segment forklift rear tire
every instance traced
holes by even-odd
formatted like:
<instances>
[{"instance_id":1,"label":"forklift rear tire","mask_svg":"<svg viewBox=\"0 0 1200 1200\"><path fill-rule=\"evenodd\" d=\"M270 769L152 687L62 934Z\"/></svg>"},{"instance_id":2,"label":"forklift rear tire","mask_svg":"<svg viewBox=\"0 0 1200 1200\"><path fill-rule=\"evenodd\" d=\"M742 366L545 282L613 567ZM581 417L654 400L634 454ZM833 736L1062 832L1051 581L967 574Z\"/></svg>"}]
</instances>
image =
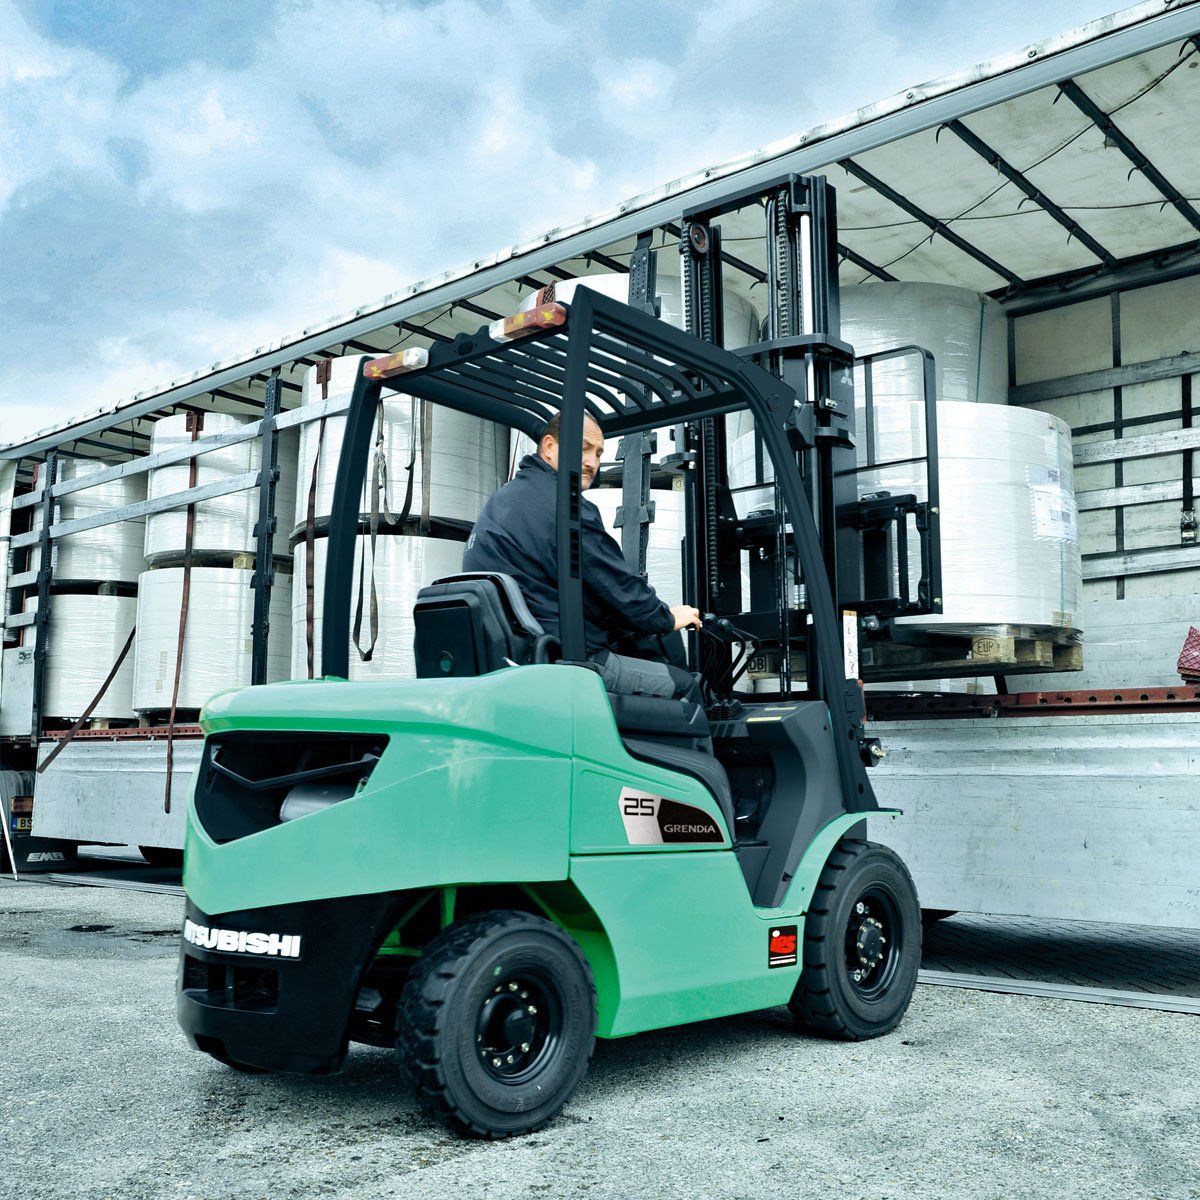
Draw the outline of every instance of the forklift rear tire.
<instances>
[{"instance_id":1,"label":"forklift rear tire","mask_svg":"<svg viewBox=\"0 0 1200 1200\"><path fill-rule=\"evenodd\" d=\"M416 963L402 993L397 1014L397 1048L424 1110L459 1134L472 1137L501 1138L542 1128L560 1113L583 1077L595 1046L596 992L591 969L575 941L549 921L526 912L502 910L483 913L454 923L431 940Z\"/></svg>"},{"instance_id":2,"label":"forklift rear tire","mask_svg":"<svg viewBox=\"0 0 1200 1200\"><path fill-rule=\"evenodd\" d=\"M901 859L888 847L864 841L844 839L833 851L821 875L805 922L803 969L789 1006L797 1022L809 1031L832 1038L859 1040L887 1034L899 1024L912 998L921 958L922 922L915 887Z\"/></svg>"}]
</instances>

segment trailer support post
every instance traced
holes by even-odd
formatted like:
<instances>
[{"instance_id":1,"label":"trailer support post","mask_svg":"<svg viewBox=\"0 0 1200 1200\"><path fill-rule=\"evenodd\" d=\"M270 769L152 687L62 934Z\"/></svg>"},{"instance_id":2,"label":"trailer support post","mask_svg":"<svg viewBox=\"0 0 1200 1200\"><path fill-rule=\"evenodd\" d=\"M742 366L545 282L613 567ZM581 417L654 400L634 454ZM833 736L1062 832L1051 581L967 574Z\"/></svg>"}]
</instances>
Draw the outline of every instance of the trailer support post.
<instances>
[{"instance_id":1,"label":"trailer support post","mask_svg":"<svg viewBox=\"0 0 1200 1200\"><path fill-rule=\"evenodd\" d=\"M277 418L281 410L282 388L278 370L267 379L261 429L261 460L259 482L259 516L255 527L256 545L256 564L251 586L255 591L252 630L251 685L266 683L268 638L270 629L270 604L275 572L273 552L277 518L275 514L276 487L279 475Z\"/></svg>"},{"instance_id":2,"label":"trailer support post","mask_svg":"<svg viewBox=\"0 0 1200 1200\"><path fill-rule=\"evenodd\" d=\"M50 587L53 572L51 528L54 510L53 488L57 478L58 454L53 450L45 459L41 506L41 525L39 541L40 558L37 588L37 609L34 625L34 646L31 727L30 734L31 744L36 747L41 731L44 705L46 656L51 604Z\"/></svg>"}]
</instances>

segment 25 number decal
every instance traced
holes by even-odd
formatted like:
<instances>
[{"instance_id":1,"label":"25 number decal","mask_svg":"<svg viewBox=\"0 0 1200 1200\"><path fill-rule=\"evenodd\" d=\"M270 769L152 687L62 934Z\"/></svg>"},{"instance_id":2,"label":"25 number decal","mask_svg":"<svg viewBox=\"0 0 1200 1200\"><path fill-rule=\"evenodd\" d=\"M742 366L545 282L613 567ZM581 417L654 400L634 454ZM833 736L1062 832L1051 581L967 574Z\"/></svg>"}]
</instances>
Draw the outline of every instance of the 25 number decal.
<instances>
[{"instance_id":1,"label":"25 number decal","mask_svg":"<svg viewBox=\"0 0 1200 1200\"><path fill-rule=\"evenodd\" d=\"M655 811L653 798L646 796L632 796L626 798L623 805L623 815L628 816L639 816L650 817L654 816Z\"/></svg>"}]
</instances>

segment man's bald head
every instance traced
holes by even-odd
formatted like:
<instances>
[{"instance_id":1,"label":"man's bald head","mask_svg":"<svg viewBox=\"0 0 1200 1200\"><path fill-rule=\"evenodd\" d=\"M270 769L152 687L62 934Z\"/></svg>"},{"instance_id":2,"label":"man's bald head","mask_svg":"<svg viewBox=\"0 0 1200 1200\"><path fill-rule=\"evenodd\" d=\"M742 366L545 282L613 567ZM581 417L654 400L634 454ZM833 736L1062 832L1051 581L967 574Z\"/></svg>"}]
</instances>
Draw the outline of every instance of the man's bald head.
<instances>
[{"instance_id":1,"label":"man's bald head","mask_svg":"<svg viewBox=\"0 0 1200 1200\"><path fill-rule=\"evenodd\" d=\"M603 434L597 422L589 415L585 413L583 430L581 486L585 491L594 480L598 470L604 446ZM557 471L558 465L559 437L561 424L561 413L555 413L547 422L539 442L539 456Z\"/></svg>"}]
</instances>

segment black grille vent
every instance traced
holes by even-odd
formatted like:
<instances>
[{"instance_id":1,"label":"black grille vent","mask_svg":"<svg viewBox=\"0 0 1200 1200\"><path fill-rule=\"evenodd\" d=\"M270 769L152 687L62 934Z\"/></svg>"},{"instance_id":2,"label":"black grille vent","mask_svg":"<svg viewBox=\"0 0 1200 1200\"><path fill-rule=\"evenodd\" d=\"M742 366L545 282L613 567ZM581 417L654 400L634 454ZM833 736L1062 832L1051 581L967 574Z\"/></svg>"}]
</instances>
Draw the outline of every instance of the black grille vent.
<instances>
[{"instance_id":1,"label":"black grille vent","mask_svg":"<svg viewBox=\"0 0 1200 1200\"><path fill-rule=\"evenodd\" d=\"M207 834L221 844L279 825L281 807L291 792L320 785L336 785L339 798L350 798L370 774L386 746L388 738L376 735L240 732L211 735L206 742L196 789L196 813Z\"/></svg>"}]
</instances>

